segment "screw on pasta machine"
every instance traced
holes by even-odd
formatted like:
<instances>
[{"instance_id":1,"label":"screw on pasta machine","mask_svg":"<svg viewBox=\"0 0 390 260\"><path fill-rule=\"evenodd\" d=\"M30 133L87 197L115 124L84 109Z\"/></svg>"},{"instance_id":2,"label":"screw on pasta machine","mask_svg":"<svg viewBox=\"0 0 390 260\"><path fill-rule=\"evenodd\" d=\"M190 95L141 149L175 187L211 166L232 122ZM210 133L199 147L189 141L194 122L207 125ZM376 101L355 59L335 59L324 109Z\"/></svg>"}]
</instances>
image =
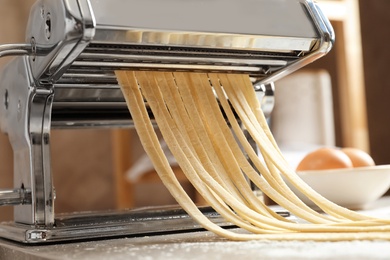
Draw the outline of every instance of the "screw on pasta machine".
<instances>
[{"instance_id":1,"label":"screw on pasta machine","mask_svg":"<svg viewBox=\"0 0 390 260\"><path fill-rule=\"evenodd\" d=\"M51 31L52 27L51 20L51 16L49 12L46 14L45 27L45 35L48 40L51 38Z\"/></svg>"}]
</instances>

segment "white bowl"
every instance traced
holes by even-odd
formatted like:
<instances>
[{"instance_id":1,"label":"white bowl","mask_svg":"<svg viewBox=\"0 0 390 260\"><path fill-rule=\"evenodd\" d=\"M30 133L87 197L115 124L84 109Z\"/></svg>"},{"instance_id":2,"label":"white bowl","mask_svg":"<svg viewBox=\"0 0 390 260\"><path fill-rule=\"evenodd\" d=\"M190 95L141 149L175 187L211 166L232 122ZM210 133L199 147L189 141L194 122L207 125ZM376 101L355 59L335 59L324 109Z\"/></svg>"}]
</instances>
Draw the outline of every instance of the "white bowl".
<instances>
[{"instance_id":1,"label":"white bowl","mask_svg":"<svg viewBox=\"0 0 390 260\"><path fill-rule=\"evenodd\" d=\"M316 191L329 200L339 205L352 209L364 209L371 203L383 196L390 187L390 165L380 165L382 166L362 167L343 169L324 170L312 171L306 171L298 172L298 175L310 186ZM315 207L315 204L293 187L291 188L307 205Z\"/></svg>"}]
</instances>

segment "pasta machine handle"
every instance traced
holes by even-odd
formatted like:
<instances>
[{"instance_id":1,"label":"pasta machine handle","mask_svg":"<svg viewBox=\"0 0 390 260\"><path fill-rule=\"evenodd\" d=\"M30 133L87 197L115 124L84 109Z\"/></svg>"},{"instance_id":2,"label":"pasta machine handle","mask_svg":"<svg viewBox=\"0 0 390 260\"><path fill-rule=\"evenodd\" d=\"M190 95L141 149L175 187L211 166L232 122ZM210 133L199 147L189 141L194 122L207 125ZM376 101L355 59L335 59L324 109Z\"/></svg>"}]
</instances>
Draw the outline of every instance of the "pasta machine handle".
<instances>
[{"instance_id":1,"label":"pasta machine handle","mask_svg":"<svg viewBox=\"0 0 390 260\"><path fill-rule=\"evenodd\" d=\"M31 204L31 191L23 188L19 188L21 189L7 190L0 190L0 206L11 205L20 205Z\"/></svg>"},{"instance_id":2,"label":"pasta machine handle","mask_svg":"<svg viewBox=\"0 0 390 260\"><path fill-rule=\"evenodd\" d=\"M43 56L48 54L52 49L47 47L41 46L36 45L35 42L34 38L32 38L31 43L18 43L6 44L0 45L0 58L7 56L20 56L24 55L31 56Z\"/></svg>"},{"instance_id":3,"label":"pasta machine handle","mask_svg":"<svg viewBox=\"0 0 390 260\"><path fill-rule=\"evenodd\" d=\"M32 44L3 44L5 45L0 45L0 57L10 56L14 56L29 55L33 54L33 48Z\"/></svg>"}]
</instances>

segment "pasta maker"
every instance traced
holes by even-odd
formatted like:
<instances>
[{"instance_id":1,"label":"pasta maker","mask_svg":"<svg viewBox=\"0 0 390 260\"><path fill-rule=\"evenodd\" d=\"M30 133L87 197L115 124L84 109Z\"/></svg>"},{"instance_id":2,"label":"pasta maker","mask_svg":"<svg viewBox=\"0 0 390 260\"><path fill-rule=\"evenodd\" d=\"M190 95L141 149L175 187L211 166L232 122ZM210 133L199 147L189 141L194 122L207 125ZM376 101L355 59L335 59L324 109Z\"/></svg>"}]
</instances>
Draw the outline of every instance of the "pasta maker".
<instances>
[{"instance_id":1,"label":"pasta maker","mask_svg":"<svg viewBox=\"0 0 390 260\"><path fill-rule=\"evenodd\" d=\"M140 209L116 212L96 212L56 215L54 210L55 192L53 185L50 162L50 132L52 128L131 127L132 123L130 115L114 74L115 70L127 69L142 70L221 72L248 74L261 99L265 113L269 115L273 104L273 82L286 75L325 55L332 47L334 40L333 29L317 4L311 0L198 0L194 1L166 0L39 0L33 5L27 26L25 43L0 45L0 56L16 55L2 70L0 76L0 129L8 135L14 154L14 188L0 191L0 205L14 205L14 221L0 224L0 237L26 243L62 242L72 240L190 230L200 228L182 210L166 208ZM221 226L228 224L210 209L205 208L203 212Z\"/></svg>"}]
</instances>

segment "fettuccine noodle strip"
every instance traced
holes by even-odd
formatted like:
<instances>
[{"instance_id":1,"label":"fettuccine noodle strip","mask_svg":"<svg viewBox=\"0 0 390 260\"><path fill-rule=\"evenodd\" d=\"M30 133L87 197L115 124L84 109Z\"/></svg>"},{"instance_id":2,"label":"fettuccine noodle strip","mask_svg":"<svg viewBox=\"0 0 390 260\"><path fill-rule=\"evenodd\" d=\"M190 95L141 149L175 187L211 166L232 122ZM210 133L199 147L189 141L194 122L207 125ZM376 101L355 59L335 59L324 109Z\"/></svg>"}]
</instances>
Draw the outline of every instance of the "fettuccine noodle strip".
<instances>
[{"instance_id":1,"label":"fettuccine noodle strip","mask_svg":"<svg viewBox=\"0 0 390 260\"><path fill-rule=\"evenodd\" d=\"M220 187L211 176L207 174L202 165L193 154L187 143L184 142L181 133L176 129L178 129L172 120L166 106L162 100L161 93L157 85L152 88L148 88L144 89L143 93L151 107L152 111L156 111L157 115L156 120L165 139L171 150L187 177L202 196L212 205L220 209L218 201L215 203L215 199L208 189L208 184L211 183L216 186ZM257 226L269 228L267 229L260 229L256 226L252 226L251 229L255 229L259 232L266 233L270 233L275 227L269 225L265 222L259 222ZM228 215L224 215L224 211L219 211L223 216L233 223L241 227L248 224L247 223L231 218L234 213L233 211ZM224 196L234 201L237 204L241 204L232 195L223 188L219 188L217 192L222 192ZM137 77L140 81L141 84L145 84L148 80L143 72L137 72ZM201 175L196 173L201 172Z\"/></svg>"},{"instance_id":2,"label":"fettuccine noodle strip","mask_svg":"<svg viewBox=\"0 0 390 260\"><path fill-rule=\"evenodd\" d=\"M230 75L226 77L236 84L241 81L242 87L226 83L222 87L213 80L214 91L219 92L218 98L226 105L226 93L230 102L250 133L259 144L267 166L258 161L254 163L259 169L262 175L253 176L258 172L250 166L227 126L216 101L206 74L186 74L176 73L117 71L116 73L140 139L162 181L179 204L191 217L206 229L226 238L236 240L264 239L269 240L282 240L286 239L328 241L364 239L390 239L388 220L380 220L353 213L352 218L348 217L349 210L334 205L302 184L309 197L329 213L333 213L333 217L326 217L313 211L297 199L282 181L279 170L294 184L300 186L302 181L287 166L270 134L269 130L259 114L257 101L252 97L247 82L247 76ZM173 172L162 150L146 109L144 99L150 107L161 132L167 144L187 178L208 203L227 220L250 233L239 233L223 229L205 217L181 186ZM302 211L309 215L308 220L318 224L301 224L288 221L275 214L253 195L244 175L249 176L255 183L280 202L297 212ZM252 148L252 152L247 152L251 160L260 160L255 154ZM268 180L261 178L264 170ZM237 139L242 139L241 134L236 133ZM226 109L225 114L232 113ZM245 146L244 140L239 141ZM244 151L250 148L244 146ZM221 79L225 75L218 75Z\"/></svg>"},{"instance_id":3,"label":"fettuccine noodle strip","mask_svg":"<svg viewBox=\"0 0 390 260\"><path fill-rule=\"evenodd\" d=\"M277 182L258 158L257 154L253 150L247 139L242 132L226 100L222 98L220 100L225 112L227 115L238 138L243 146L249 157L262 175L259 175L249 164L247 160L243 159L236 152L236 155L239 160L244 166L243 168L250 179L268 196L282 206L300 217L314 223L325 223L329 218L318 213L307 206L289 189L286 186L283 182L284 186ZM224 96L221 86L219 86L217 75L209 75L217 92L220 97ZM262 180L263 176L266 180L266 182ZM234 142L230 144L234 147ZM270 183L272 187L268 187Z\"/></svg>"},{"instance_id":4,"label":"fettuccine noodle strip","mask_svg":"<svg viewBox=\"0 0 390 260\"><path fill-rule=\"evenodd\" d=\"M268 138L257 139L256 142L262 150L267 158L272 161L273 165L300 191L319 206L324 211L331 215L335 213L347 219L363 220L368 218L367 217L339 206L325 199L299 178L293 170L289 166L281 155L278 149L275 148L276 142L272 141L273 139L267 124L264 122L265 120L264 116L259 115L256 117L264 123L260 125L254 117L253 112L249 107L245 101L245 97L243 93L246 91L250 91L248 82L241 87L245 91L239 92L230 84L226 84L225 88L229 88L229 92L230 96L235 95L235 98L240 101L240 103L245 111L241 113L241 107L236 106L235 108L237 113L244 116L244 114L250 118L249 120L243 120L246 125L249 129L252 136L258 136L258 132L262 129L267 129L264 131ZM274 172L274 176L279 177L279 183L283 183L283 181L280 177L279 172ZM275 149L270 149L271 144ZM248 125L250 121L253 125ZM242 94L241 96L237 96L237 94ZM275 170L275 168L271 168L271 170Z\"/></svg>"}]
</instances>

